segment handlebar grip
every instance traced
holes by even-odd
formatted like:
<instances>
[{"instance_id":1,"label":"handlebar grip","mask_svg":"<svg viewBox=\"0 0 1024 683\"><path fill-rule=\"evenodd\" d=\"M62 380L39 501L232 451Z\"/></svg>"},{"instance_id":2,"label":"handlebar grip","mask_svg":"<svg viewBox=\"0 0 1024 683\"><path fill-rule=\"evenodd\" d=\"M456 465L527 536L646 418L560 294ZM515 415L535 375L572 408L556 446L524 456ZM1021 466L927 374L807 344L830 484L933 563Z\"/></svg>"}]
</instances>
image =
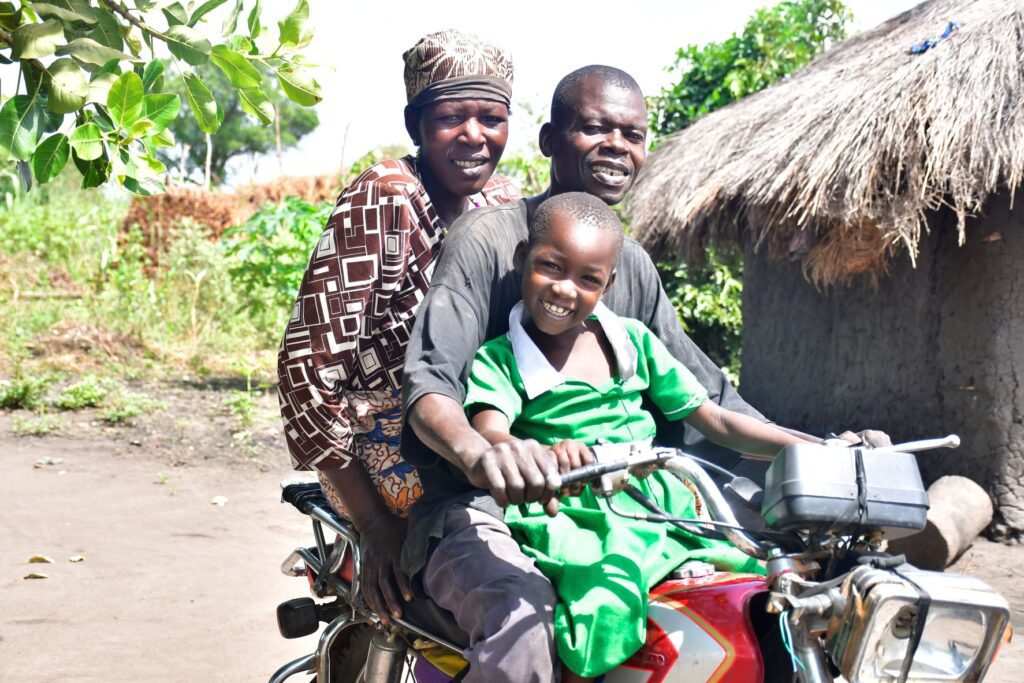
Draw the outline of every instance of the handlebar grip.
<instances>
[{"instance_id":1,"label":"handlebar grip","mask_svg":"<svg viewBox=\"0 0 1024 683\"><path fill-rule=\"evenodd\" d=\"M958 448L961 442L959 436L955 434L951 434L946 437L922 440L893 445L890 450L905 452L915 452L940 448L949 448L953 449Z\"/></svg>"},{"instance_id":2,"label":"handlebar grip","mask_svg":"<svg viewBox=\"0 0 1024 683\"><path fill-rule=\"evenodd\" d=\"M552 490L557 490L563 487L583 481L595 479L611 472L627 468L629 464L628 459L623 458L611 461L595 463L574 469L563 475L555 473L549 474L546 480L547 486Z\"/></svg>"}]
</instances>

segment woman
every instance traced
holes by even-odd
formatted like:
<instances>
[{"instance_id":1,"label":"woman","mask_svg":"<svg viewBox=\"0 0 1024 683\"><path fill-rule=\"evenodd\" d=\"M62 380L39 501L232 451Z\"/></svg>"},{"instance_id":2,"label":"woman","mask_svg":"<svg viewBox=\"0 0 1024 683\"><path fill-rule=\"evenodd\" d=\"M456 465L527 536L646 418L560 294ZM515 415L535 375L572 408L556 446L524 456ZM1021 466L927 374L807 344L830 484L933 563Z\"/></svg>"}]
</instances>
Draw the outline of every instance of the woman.
<instances>
[{"instance_id":1,"label":"woman","mask_svg":"<svg viewBox=\"0 0 1024 683\"><path fill-rule=\"evenodd\" d=\"M311 257L279 353L280 402L289 450L295 469L316 469L324 490L334 506L352 521L360 533L363 556L363 593L368 603L386 622L389 614L400 617L402 598L412 599L408 580L398 568L407 510L421 492L417 475L398 455L401 420L400 386L405 350L419 303L427 291L434 262L449 224L473 207L511 202L520 196L509 180L493 175L507 141L513 63L505 52L472 36L446 31L426 36L404 54L407 101L405 124L419 154L374 165L343 191Z\"/></svg>"}]
</instances>

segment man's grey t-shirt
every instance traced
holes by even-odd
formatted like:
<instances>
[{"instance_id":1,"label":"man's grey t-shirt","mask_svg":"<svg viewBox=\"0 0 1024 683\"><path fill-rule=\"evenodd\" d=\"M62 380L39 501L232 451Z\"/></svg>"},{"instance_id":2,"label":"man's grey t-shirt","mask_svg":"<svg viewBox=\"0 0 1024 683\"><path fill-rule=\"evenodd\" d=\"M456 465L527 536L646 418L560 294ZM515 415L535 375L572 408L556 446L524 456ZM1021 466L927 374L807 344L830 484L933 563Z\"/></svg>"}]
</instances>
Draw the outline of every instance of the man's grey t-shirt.
<instances>
[{"instance_id":1,"label":"man's grey t-shirt","mask_svg":"<svg viewBox=\"0 0 1024 683\"><path fill-rule=\"evenodd\" d=\"M508 332L509 312L520 299L521 274L514 272L513 256L516 245L527 238L527 207L524 200L514 203L475 210L456 220L445 240L426 299L420 308L407 350L402 382L403 405L409 407L426 394L437 393L462 403L472 360L478 348L486 341ZM627 237L618 261L616 280L601 300L617 315L642 321L663 341L670 352L692 372L708 392L710 400L735 411L763 419L759 413L743 401L722 372L683 332L672 304L662 288L654 263L638 243ZM453 501L494 512L493 500L472 487L462 473L424 445L406 421L401 440L402 456L418 469L425 492L420 502L413 506L410 535L436 532L438 508ZM683 422L670 422L659 419L658 442L715 458L715 446ZM423 544L413 555L411 570L415 571L427 548ZM726 455L727 462L737 462L739 455ZM651 412L660 418L660 413L655 407ZM434 521L422 527L431 516Z\"/></svg>"}]
</instances>

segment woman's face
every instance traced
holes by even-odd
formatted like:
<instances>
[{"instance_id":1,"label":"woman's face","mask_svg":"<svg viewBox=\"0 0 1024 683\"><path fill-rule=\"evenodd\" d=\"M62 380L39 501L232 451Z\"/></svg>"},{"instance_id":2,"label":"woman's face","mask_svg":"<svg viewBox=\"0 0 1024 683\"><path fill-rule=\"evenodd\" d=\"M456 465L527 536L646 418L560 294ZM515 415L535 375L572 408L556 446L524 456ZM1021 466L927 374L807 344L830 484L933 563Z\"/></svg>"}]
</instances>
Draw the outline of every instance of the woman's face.
<instances>
[{"instance_id":1,"label":"woman's face","mask_svg":"<svg viewBox=\"0 0 1024 683\"><path fill-rule=\"evenodd\" d=\"M421 110L413 128L418 134L421 158L436 183L454 195L464 197L480 192L495 170L507 142L509 113L506 105L492 101L467 99L442 101L426 106Z\"/></svg>"}]
</instances>

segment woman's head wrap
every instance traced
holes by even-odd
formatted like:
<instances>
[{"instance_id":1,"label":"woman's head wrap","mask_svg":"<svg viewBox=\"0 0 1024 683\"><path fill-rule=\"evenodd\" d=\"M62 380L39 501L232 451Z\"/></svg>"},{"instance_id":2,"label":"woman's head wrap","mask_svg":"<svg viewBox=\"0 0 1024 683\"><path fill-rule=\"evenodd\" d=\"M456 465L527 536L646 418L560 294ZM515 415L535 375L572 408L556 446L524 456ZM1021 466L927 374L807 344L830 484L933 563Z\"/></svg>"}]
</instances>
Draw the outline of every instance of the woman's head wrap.
<instances>
[{"instance_id":1,"label":"woman's head wrap","mask_svg":"<svg viewBox=\"0 0 1024 683\"><path fill-rule=\"evenodd\" d=\"M405 63L404 77L409 107L418 107L440 101L454 99L480 99L494 101L510 106L513 65L510 55L500 48L484 41L476 36L451 30L426 35L402 55Z\"/></svg>"}]
</instances>

